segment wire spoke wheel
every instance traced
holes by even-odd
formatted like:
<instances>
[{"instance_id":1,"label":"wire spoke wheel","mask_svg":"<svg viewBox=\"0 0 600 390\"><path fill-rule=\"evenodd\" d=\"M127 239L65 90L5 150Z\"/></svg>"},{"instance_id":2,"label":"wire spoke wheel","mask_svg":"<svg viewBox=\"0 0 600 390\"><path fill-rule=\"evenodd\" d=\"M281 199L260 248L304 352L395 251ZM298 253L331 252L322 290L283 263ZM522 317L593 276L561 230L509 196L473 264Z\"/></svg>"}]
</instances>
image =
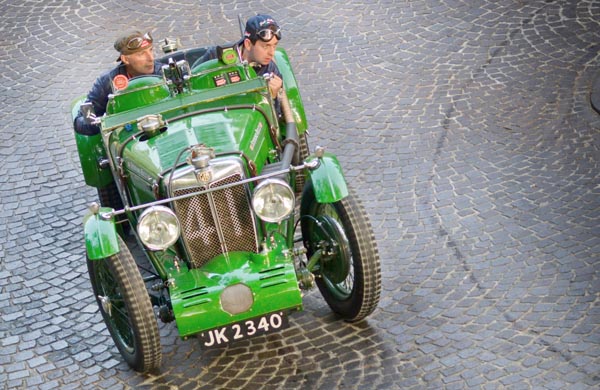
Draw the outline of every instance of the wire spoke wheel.
<instances>
[{"instance_id":1,"label":"wire spoke wheel","mask_svg":"<svg viewBox=\"0 0 600 390\"><path fill-rule=\"evenodd\" d=\"M102 260L95 266L95 270L99 289L97 297L101 303L101 309L108 314L105 318L108 327L116 330L115 334L120 338L119 342L130 354L134 349L134 337L132 327L129 319L129 315L119 287L110 269L106 260Z\"/></svg>"},{"instance_id":2,"label":"wire spoke wheel","mask_svg":"<svg viewBox=\"0 0 600 390\"><path fill-rule=\"evenodd\" d=\"M125 361L136 371L145 372L154 371L160 367L162 356L158 328L150 300L140 272L129 250L119 236L119 243L120 251L115 255L99 260L87 260L88 269L93 290L103 318L114 342Z\"/></svg>"},{"instance_id":3,"label":"wire spoke wheel","mask_svg":"<svg viewBox=\"0 0 600 390\"><path fill-rule=\"evenodd\" d=\"M308 256L319 255L320 259L314 270L318 288L331 309L347 321L359 321L374 311L379 301L381 286L380 260L371 226L361 204L351 191L347 198L330 204L321 204L317 202L314 193L312 183L308 182L302 195L301 216L302 235Z\"/></svg>"}]
</instances>

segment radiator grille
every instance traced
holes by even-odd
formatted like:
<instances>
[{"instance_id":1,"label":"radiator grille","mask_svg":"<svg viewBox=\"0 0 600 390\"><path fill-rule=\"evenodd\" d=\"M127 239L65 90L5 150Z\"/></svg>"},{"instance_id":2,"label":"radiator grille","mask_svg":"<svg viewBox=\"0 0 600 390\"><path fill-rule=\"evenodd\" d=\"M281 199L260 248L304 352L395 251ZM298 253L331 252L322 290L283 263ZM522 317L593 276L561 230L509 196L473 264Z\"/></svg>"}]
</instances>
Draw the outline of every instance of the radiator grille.
<instances>
[{"instance_id":1,"label":"radiator grille","mask_svg":"<svg viewBox=\"0 0 600 390\"><path fill-rule=\"evenodd\" d=\"M189 256L192 267L197 268L202 266L211 259L224 252L237 251L244 251L257 252L258 248L254 220L251 212L249 198L244 186L238 185L205 194L175 201L175 208L182 224L182 236ZM238 173L211 183L209 187L213 188L240 181L241 177ZM176 190L174 194L178 196L206 189L201 187Z\"/></svg>"}]
</instances>

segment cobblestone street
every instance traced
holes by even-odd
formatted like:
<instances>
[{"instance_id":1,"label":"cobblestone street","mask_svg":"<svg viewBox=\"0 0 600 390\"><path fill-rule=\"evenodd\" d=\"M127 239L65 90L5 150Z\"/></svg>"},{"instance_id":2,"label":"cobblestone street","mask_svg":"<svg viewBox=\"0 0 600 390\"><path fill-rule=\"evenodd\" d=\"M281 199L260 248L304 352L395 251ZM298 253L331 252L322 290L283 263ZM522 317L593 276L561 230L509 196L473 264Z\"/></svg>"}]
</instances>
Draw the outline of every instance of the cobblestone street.
<instances>
[{"instance_id":1,"label":"cobblestone street","mask_svg":"<svg viewBox=\"0 0 600 390\"><path fill-rule=\"evenodd\" d=\"M600 71L600 2L596 0L509 0L227 1L0 0L0 99L0 389L596 389L600 387L600 114L590 106L590 89ZM294 68L308 117L311 148L319 144L338 156L350 185L359 194L373 226L382 262L383 291L378 309L366 320L352 325L335 317L316 288L305 297L305 310L291 316L287 330L206 351L196 339L181 340L174 324L159 323L163 356L162 371L154 375L139 375L122 360L99 313L87 272L81 220L89 203L96 200L96 190L84 184L71 123L71 101L87 93L98 74L114 65L116 35L131 26L151 31L156 40L178 37L185 48L239 40L238 13L246 18L258 12L271 14L282 26L281 47L286 49Z\"/></svg>"}]
</instances>

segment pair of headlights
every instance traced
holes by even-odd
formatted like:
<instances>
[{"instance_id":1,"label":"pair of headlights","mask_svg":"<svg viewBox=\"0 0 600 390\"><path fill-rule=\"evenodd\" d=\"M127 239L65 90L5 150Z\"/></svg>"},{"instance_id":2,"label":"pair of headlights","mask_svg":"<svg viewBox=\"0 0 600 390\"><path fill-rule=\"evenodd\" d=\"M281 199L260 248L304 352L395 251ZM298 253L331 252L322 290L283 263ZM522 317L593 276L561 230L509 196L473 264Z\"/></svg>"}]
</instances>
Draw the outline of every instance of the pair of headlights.
<instances>
[{"instance_id":1,"label":"pair of headlights","mask_svg":"<svg viewBox=\"0 0 600 390\"><path fill-rule=\"evenodd\" d=\"M279 179L267 179L258 184L255 189L252 198L252 204L254 211L259 218L266 222L273 223L278 223L289 217L293 212L295 204L295 197L294 192L288 184ZM139 218L137 230L141 240L147 248L154 251L163 250L174 244L180 236L180 225L178 219L172 210L164 206L153 206L144 211Z\"/></svg>"}]
</instances>

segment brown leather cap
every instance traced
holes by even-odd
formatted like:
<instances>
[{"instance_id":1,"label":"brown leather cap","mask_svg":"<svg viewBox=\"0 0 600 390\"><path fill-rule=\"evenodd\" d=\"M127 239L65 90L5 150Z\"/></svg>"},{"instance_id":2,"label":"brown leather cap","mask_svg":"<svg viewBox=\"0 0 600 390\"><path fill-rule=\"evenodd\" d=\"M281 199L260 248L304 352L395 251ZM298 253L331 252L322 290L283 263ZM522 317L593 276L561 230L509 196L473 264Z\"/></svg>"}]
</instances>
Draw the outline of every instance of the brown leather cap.
<instances>
[{"instance_id":1,"label":"brown leather cap","mask_svg":"<svg viewBox=\"0 0 600 390\"><path fill-rule=\"evenodd\" d=\"M139 51L143 50L152 45L153 40L150 33L142 33L136 30L134 31L129 31L120 36L114 43L114 48L122 55L127 55L135 53ZM120 60L120 57L116 60Z\"/></svg>"}]
</instances>

